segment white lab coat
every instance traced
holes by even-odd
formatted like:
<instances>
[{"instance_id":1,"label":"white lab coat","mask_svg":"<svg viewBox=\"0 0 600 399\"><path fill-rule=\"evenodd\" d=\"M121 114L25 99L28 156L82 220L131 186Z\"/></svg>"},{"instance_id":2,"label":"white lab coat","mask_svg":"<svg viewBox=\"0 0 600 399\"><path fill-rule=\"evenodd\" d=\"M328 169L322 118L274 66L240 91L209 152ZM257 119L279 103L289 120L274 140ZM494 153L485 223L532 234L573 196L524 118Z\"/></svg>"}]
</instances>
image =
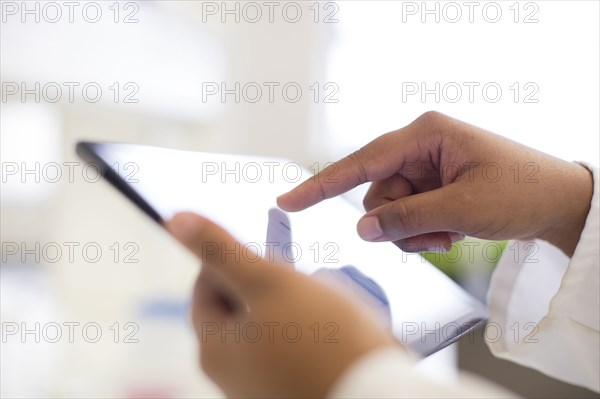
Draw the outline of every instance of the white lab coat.
<instances>
[{"instance_id":1,"label":"white lab coat","mask_svg":"<svg viewBox=\"0 0 600 399\"><path fill-rule=\"evenodd\" d=\"M489 347L494 355L537 370L554 378L600 392L600 275L599 170L582 162L594 174L594 192L587 220L573 257L569 260L559 249L544 241L527 242L515 241L509 243L493 275L488 295L489 318L487 338ZM329 396L334 398L463 397L505 397L514 395L500 387L475 376L461 373L456 384L447 385L431 380L413 369L414 361L400 348L390 347L369 353L351 365L333 387Z\"/></svg>"}]
</instances>

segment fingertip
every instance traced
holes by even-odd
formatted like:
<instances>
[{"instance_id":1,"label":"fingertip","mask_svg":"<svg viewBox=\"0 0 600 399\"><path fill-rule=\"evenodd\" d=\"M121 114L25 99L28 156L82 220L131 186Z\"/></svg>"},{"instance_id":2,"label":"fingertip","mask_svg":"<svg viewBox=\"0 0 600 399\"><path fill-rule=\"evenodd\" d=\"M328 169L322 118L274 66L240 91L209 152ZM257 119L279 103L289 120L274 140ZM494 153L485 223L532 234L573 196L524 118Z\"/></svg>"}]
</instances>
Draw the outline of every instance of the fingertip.
<instances>
[{"instance_id":1,"label":"fingertip","mask_svg":"<svg viewBox=\"0 0 600 399\"><path fill-rule=\"evenodd\" d=\"M278 207L285 211L290 212L297 212L306 208L298 204L298 195L293 191L288 192L277 197L276 202Z\"/></svg>"},{"instance_id":2,"label":"fingertip","mask_svg":"<svg viewBox=\"0 0 600 399\"><path fill-rule=\"evenodd\" d=\"M358 234L363 240L370 241L374 241L382 238L384 234L381 225L377 216L368 216L360 219L357 225L357 230Z\"/></svg>"},{"instance_id":3,"label":"fingertip","mask_svg":"<svg viewBox=\"0 0 600 399\"><path fill-rule=\"evenodd\" d=\"M224 259L221 256L221 250L239 251L239 242L226 230L209 219L191 212L183 212L174 215L172 219L165 224L166 229L179 241L202 260L203 263L222 263Z\"/></svg>"},{"instance_id":4,"label":"fingertip","mask_svg":"<svg viewBox=\"0 0 600 399\"><path fill-rule=\"evenodd\" d=\"M286 199L289 193L289 192L281 195L276 198L276 202L277 206L283 210L288 211L290 211L288 204Z\"/></svg>"},{"instance_id":5,"label":"fingertip","mask_svg":"<svg viewBox=\"0 0 600 399\"><path fill-rule=\"evenodd\" d=\"M188 247L192 244L198 232L205 223L206 220L200 216L191 212L181 212L174 215L172 219L165 224L166 229L178 240Z\"/></svg>"}]
</instances>

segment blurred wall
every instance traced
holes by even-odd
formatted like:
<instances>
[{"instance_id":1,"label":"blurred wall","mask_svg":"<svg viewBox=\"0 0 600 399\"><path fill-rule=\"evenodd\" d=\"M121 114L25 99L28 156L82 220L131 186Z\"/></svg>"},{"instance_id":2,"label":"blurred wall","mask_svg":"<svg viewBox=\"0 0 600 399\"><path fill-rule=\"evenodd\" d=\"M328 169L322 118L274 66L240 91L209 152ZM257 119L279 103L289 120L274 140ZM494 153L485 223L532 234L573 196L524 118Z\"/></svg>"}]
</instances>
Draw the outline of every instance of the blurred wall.
<instances>
[{"instance_id":1,"label":"blurred wall","mask_svg":"<svg viewBox=\"0 0 600 399\"><path fill-rule=\"evenodd\" d=\"M92 24L77 13L86 3L81 3L74 15L75 21L48 22L44 10L48 2L36 2L41 18L36 22L35 4L31 1L23 23L21 11L3 10L2 36L2 162L9 169L3 169L1 223L3 248L2 283L2 320L21 329L54 323L99 324L105 338L92 345L76 333L75 342L50 345L43 341L23 344L21 330L3 342L2 371L2 396L75 396L148 397L216 396L220 393L199 372L195 345L187 317L190 293L198 263L150 220L93 173L73 153L78 139L143 143L193 150L279 156L307 163L312 157L309 146L310 133L320 122L313 117L314 105L308 94L310 84L323 74L328 31L305 18L294 24L283 21L258 24L222 23L216 18L203 22L201 2L120 2L118 19L110 3L99 3L104 17ZM250 82L277 82L275 101L252 102L229 95L222 100L220 94L203 97L207 87L235 88L238 81L241 87ZM304 90L299 101L282 101L281 87L290 82ZM101 100L94 102L94 87L102 88ZM131 332L138 343L123 343L124 338ZM56 102L55 84L62 89L62 98ZM89 97L80 89L90 83ZM135 323L139 331L132 331L126 323ZM73 100L69 98L69 87L75 87ZM55 179L55 165L63 178ZM40 337L24 335L26 342ZM29 374L32 384L21 383ZM67 255L73 247L73 260ZM126 17L137 22L125 23Z\"/></svg>"}]
</instances>

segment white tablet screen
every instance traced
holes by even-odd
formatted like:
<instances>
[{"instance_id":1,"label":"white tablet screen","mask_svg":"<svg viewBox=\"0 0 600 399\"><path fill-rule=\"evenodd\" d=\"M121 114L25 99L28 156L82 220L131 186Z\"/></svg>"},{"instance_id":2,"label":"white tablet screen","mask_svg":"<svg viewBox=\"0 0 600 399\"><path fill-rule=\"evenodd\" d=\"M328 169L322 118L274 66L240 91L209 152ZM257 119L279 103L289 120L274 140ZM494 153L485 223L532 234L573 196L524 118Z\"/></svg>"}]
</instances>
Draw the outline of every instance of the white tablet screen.
<instances>
[{"instance_id":1,"label":"white tablet screen","mask_svg":"<svg viewBox=\"0 0 600 399\"><path fill-rule=\"evenodd\" d=\"M98 143L83 143L78 145L78 152L87 160L101 163L116 172L121 180L148 203L166 221L179 211L193 211L209 218L225 227L244 245L266 258L274 254L278 260L284 258L300 271L310 274L331 270L342 270L349 280L366 282L365 288L377 298L387 300L391 327L398 339L423 357L442 348L474 325L486 318L485 307L432 265L416 254L404 253L391 243L368 243L359 238L356 232L356 224L363 212L340 197L324 201L304 211L288 214L291 233L291 243L267 244L267 227L269 223L269 210L276 206L275 201L277 196L289 190L311 175L296 163L287 160L195 152L128 144ZM272 237L283 232L270 231Z\"/></svg>"}]
</instances>

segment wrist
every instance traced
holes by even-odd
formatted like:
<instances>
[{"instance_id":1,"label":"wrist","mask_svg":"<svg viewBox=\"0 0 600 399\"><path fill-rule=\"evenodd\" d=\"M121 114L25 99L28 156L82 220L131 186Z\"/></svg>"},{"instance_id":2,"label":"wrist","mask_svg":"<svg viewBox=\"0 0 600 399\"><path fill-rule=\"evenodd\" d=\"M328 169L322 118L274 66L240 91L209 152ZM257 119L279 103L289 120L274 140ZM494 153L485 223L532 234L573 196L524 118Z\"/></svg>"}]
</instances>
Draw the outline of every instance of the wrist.
<instances>
[{"instance_id":1,"label":"wrist","mask_svg":"<svg viewBox=\"0 0 600 399\"><path fill-rule=\"evenodd\" d=\"M593 178L592 174L586 167L570 162L571 168L564 168L568 178L568 184L560 187L560 190L567 195L555 195L549 193L551 200L556 202L556 213L558 217L553 225L541 232L537 237L550 243L562 250L568 257L572 256L578 243L588 215L593 193Z\"/></svg>"}]
</instances>

